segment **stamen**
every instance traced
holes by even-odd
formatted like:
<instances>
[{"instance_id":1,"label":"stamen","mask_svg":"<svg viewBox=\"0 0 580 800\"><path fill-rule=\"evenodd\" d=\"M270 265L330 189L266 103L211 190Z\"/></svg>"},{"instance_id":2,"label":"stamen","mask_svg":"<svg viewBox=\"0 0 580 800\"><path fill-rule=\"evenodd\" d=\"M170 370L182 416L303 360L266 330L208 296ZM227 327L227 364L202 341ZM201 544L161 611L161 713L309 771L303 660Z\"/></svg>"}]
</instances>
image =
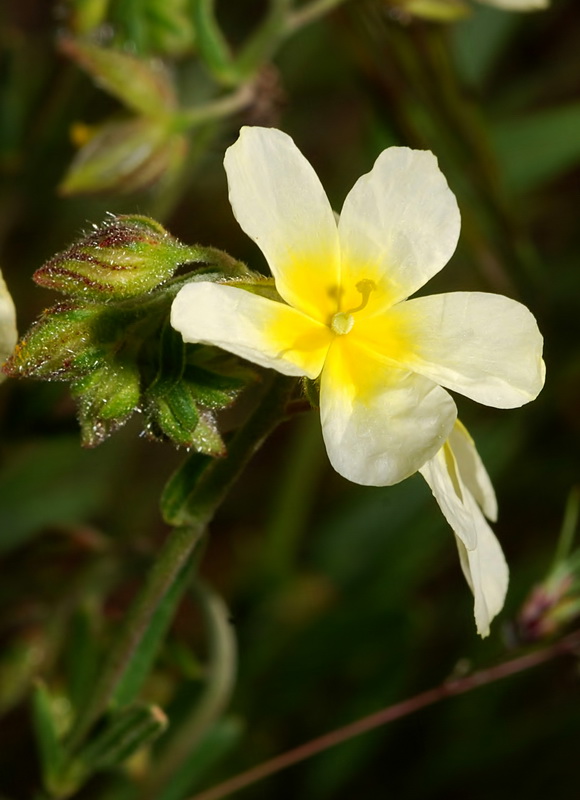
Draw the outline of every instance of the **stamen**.
<instances>
[{"instance_id":1,"label":"stamen","mask_svg":"<svg viewBox=\"0 0 580 800\"><path fill-rule=\"evenodd\" d=\"M355 285L357 290L362 295L361 303L356 307L343 312L336 313L332 318L330 325L332 331L339 335L346 335L351 331L354 325L354 319L353 314L365 308L368 303L371 293L376 289L376 285L371 279L363 279Z\"/></svg>"}]
</instances>

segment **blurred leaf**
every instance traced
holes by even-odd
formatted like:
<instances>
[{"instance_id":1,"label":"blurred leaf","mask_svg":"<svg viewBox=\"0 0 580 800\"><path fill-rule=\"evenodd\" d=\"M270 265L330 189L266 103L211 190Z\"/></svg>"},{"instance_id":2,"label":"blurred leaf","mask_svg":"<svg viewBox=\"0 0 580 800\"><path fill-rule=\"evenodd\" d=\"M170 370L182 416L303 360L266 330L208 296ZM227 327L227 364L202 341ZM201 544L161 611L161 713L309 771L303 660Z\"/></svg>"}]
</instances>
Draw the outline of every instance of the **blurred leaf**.
<instances>
[{"instance_id":1,"label":"blurred leaf","mask_svg":"<svg viewBox=\"0 0 580 800\"><path fill-rule=\"evenodd\" d=\"M68 676L68 692L72 706L78 708L87 701L87 697L93 688L99 662L98 657L98 651L93 616L85 609L80 609L73 615L66 643L65 657Z\"/></svg>"},{"instance_id":2,"label":"blurred leaf","mask_svg":"<svg viewBox=\"0 0 580 800\"><path fill-rule=\"evenodd\" d=\"M33 719L45 786L50 791L57 785L58 779L65 761L65 753L60 741L58 726L52 707L52 699L44 684L38 683L36 687L32 698L33 706Z\"/></svg>"},{"instance_id":3,"label":"blurred leaf","mask_svg":"<svg viewBox=\"0 0 580 800\"><path fill-rule=\"evenodd\" d=\"M144 60L135 56L108 48L103 48L88 42L71 38L64 38L59 42L60 50L90 74L98 85L121 101L125 106L139 114L143 114L157 119L175 108L176 102L173 86L169 75L160 62Z\"/></svg>"},{"instance_id":4,"label":"blurred leaf","mask_svg":"<svg viewBox=\"0 0 580 800\"><path fill-rule=\"evenodd\" d=\"M49 526L80 523L101 509L109 492L114 468L123 464L122 455L117 447L108 448L97 453L88 453L78 448L78 441L76 437L36 443L22 451L0 470L0 552L7 552L22 544L37 532Z\"/></svg>"},{"instance_id":5,"label":"blurred leaf","mask_svg":"<svg viewBox=\"0 0 580 800\"><path fill-rule=\"evenodd\" d=\"M240 720L234 717L226 717L215 724L204 736L197 746L193 755L176 771L167 787L158 794L155 800L185 800L189 794L197 789L206 775L240 741L243 731L243 726Z\"/></svg>"},{"instance_id":6,"label":"blurred leaf","mask_svg":"<svg viewBox=\"0 0 580 800\"><path fill-rule=\"evenodd\" d=\"M189 8L189 0L116 0L111 9L111 18L116 34L115 38L125 42L131 47L142 53L159 53L174 56L182 55L193 49L195 42L195 30Z\"/></svg>"},{"instance_id":7,"label":"blurred leaf","mask_svg":"<svg viewBox=\"0 0 580 800\"><path fill-rule=\"evenodd\" d=\"M504 181L510 190L517 193L525 193L558 176L580 164L580 102L567 106L536 112L525 117L496 123L492 132L492 136Z\"/></svg>"},{"instance_id":8,"label":"blurred leaf","mask_svg":"<svg viewBox=\"0 0 580 800\"><path fill-rule=\"evenodd\" d=\"M519 22L516 14L510 14L490 8L478 6L470 16L453 27L451 32L453 49L459 74L469 83L478 86L483 84L494 68L506 48Z\"/></svg>"}]
</instances>

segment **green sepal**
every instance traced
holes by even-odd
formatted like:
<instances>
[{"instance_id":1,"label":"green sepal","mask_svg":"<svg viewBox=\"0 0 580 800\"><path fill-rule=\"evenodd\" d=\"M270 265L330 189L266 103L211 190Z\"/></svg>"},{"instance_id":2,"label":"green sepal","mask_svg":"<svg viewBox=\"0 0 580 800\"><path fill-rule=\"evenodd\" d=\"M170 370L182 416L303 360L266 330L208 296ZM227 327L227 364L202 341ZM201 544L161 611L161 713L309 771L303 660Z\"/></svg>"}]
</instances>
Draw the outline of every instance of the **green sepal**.
<instances>
[{"instance_id":1,"label":"green sepal","mask_svg":"<svg viewBox=\"0 0 580 800\"><path fill-rule=\"evenodd\" d=\"M84 299L99 301L123 299L147 293L172 277L178 267L183 264L202 261L208 256L203 248L190 247L171 236L159 223L147 217L139 215L119 215L113 216L62 252L54 256L35 272L33 278L39 285Z\"/></svg>"},{"instance_id":2,"label":"green sepal","mask_svg":"<svg viewBox=\"0 0 580 800\"><path fill-rule=\"evenodd\" d=\"M98 85L136 113L158 118L176 107L176 98L171 76L159 61L147 61L130 54L99 46L89 42L67 37L60 40L60 50L91 75Z\"/></svg>"},{"instance_id":3,"label":"green sepal","mask_svg":"<svg viewBox=\"0 0 580 800\"><path fill-rule=\"evenodd\" d=\"M141 393L140 384L140 373L137 365L133 360L113 359L79 380L71 384L71 394L77 400L82 443L86 447L94 447L101 443L126 422L138 407Z\"/></svg>"},{"instance_id":4,"label":"green sepal","mask_svg":"<svg viewBox=\"0 0 580 800\"><path fill-rule=\"evenodd\" d=\"M105 122L96 129L76 155L58 189L65 196L106 192L129 193L148 189L170 171L174 171L184 159L187 151L188 141L186 137L173 129L172 120L162 117L148 117L143 116Z\"/></svg>"},{"instance_id":5,"label":"green sepal","mask_svg":"<svg viewBox=\"0 0 580 800\"><path fill-rule=\"evenodd\" d=\"M305 377L301 380L303 392L312 408L318 409L320 406L320 388L318 380L313 380Z\"/></svg>"}]
</instances>

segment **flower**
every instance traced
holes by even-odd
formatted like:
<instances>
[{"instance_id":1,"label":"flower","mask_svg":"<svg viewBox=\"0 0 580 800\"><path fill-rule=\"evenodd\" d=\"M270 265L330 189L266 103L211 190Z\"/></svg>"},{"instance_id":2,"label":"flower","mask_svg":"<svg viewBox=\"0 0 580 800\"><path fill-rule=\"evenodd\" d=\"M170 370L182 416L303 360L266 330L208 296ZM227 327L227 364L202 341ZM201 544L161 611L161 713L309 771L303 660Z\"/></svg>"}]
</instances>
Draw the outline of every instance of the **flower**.
<instances>
[{"instance_id":1,"label":"flower","mask_svg":"<svg viewBox=\"0 0 580 800\"><path fill-rule=\"evenodd\" d=\"M0 367L11 354L17 342L16 317L15 307L0 270ZM5 378L0 371L0 382Z\"/></svg>"},{"instance_id":2,"label":"flower","mask_svg":"<svg viewBox=\"0 0 580 800\"><path fill-rule=\"evenodd\" d=\"M474 614L478 633L483 637L488 636L490 623L503 607L508 584L508 569L501 547L485 518L495 521L497 517L497 505L493 487L471 437L461 422L456 421L447 442L419 471L429 486L446 520L454 531L462 569L474 596Z\"/></svg>"},{"instance_id":3,"label":"flower","mask_svg":"<svg viewBox=\"0 0 580 800\"><path fill-rule=\"evenodd\" d=\"M390 485L407 478L438 453L450 435L458 412L445 387L497 408L517 407L535 398L543 384L542 339L533 316L524 306L506 297L483 293L452 293L406 300L445 265L455 250L461 224L456 200L431 153L392 146L380 154L371 172L361 177L346 198L338 223L317 175L289 136L279 130L246 127L224 157L232 208L241 227L258 244L270 265L281 302L230 285L199 281L182 287L172 305L171 322L186 341L215 345L256 363L288 375L320 378L320 412L325 443L331 463L345 478L364 485Z\"/></svg>"}]
</instances>

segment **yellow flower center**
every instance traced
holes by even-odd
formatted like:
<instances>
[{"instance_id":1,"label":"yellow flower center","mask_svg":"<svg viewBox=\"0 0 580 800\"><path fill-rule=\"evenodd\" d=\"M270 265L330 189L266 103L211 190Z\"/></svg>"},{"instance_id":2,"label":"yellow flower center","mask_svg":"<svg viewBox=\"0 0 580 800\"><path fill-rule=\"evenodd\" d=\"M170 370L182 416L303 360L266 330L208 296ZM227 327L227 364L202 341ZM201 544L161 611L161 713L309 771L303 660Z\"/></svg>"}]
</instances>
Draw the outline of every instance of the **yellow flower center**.
<instances>
[{"instance_id":1,"label":"yellow flower center","mask_svg":"<svg viewBox=\"0 0 580 800\"><path fill-rule=\"evenodd\" d=\"M355 321L352 315L357 312L363 310L367 305L371 294L376 288L376 284L371 279L364 279L356 283L356 289L361 295L361 303L357 306L342 312L338 312L333 315L330 323L330 327L333 332L338 335L346 335L352 330Z\"/></svg>"}]
</instances>

